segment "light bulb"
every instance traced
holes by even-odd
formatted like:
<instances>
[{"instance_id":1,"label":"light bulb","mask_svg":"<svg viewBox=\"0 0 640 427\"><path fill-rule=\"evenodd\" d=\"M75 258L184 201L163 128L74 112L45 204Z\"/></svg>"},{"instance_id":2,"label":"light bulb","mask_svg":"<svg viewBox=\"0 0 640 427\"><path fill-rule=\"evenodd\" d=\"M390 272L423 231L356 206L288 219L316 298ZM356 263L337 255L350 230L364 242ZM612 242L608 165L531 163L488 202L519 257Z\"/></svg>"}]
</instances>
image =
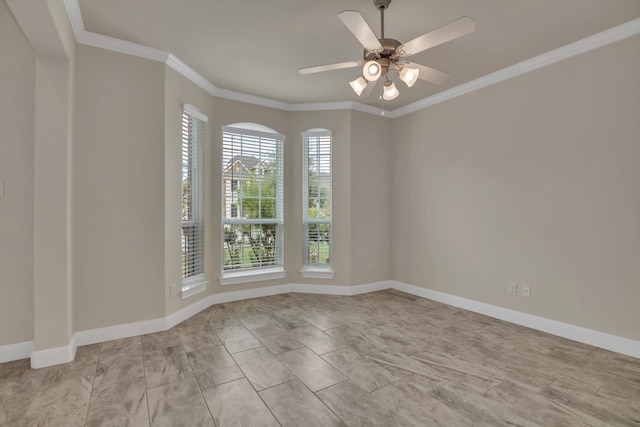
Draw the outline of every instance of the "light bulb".
<instances>
[{"instance_id":1,"label":"light bulb","mask_svg":"<svg viewBox=\"0 0 640 427\"><path fill-rule=\"evenodd\" d=\"M383 98L386 100L392 100L396 98L399 94L399 92L392 81L387 81L384 83Z\"/></svg>"},{"instance_id":2,"label":"light bulb","mask_svg":"<svg viewBox=\"0 0 640 427\"><path fill-rule=\"evenodd\" d=\"M400 79L409 87L413 86L417 80L419 75L419 69L415 68L403 67L399 74Z\"/></svg>"},{"instance_id":3,"label":"light bulb","mask_svg":"<svg viewBox=\"0 0 640 427\"><path fill-rule=\"evenodd\" d=\"M363 91L367 86L367 82L362 76L354 80L349 83L354 91L359 97Z\"/></svg>"},{"instance_id":4,"label":"light bulb","mask_svg":"<svg viewBox=\"0 0 640 427\"><path fill-rule=\"evenodd\" d=\"M363 75L366 80L370 82L375 81L380 77L382 69L380 65L375 61L372 60L365 63L363 67Z\"/></svg>"}]
</instances>

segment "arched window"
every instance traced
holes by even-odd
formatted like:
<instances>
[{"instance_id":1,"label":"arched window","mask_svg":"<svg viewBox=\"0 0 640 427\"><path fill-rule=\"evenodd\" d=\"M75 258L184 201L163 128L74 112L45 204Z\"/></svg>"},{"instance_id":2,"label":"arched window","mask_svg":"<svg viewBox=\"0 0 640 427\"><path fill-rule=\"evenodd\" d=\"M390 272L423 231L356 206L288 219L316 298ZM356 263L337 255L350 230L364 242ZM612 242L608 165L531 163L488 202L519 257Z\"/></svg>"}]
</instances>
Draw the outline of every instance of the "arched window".
<instances>
[{"instance_id":1,"label":"arched window","mask_svg":"<svg viewBox=\"0 0 640 427\"><path fill-rule=\"evenodd\" d=\"M222 143L223 147L222 166L223 179L222 245L223 263L221 283L227 284L284 277L283 262L283 144L286 137L269 128L255 123L237 123L222 128Z\"/></svg>"},{"instance_id":2,"label":"arched window","mask_svg":"<svg viewBox=\"0 0 640 427\"><path fill-rule=\"evenodd\" d=\"M332 132L325 129L312 129L302 134L303 150L303 220L304 232L303 236L304 264L301 274L305 277L326 278L333 278L333 271L331 261L332 227Z\"/></svg>"}]
</instances>

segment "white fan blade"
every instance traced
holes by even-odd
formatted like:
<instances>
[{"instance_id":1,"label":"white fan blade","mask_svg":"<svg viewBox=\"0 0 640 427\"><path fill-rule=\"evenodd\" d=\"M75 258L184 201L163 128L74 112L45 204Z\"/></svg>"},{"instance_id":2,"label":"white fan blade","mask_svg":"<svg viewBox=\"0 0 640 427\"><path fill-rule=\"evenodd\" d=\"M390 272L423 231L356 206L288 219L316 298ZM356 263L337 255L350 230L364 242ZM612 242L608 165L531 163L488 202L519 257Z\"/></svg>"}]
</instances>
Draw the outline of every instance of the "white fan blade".
<instances>
[{"instance_id":1,"label":"white fan blade","mask_svg":"<svg viewBox=\"0 0 640 427\"><path fill-rule=\"evenodd\" d=\"M436 46L471 33L475 31L476 27L476 22L468 17L463 17L414 39L398 47L397 50L401 56L410 56Z\"/></svg>"},{"instance_id":2,"label":"white fan blade","mask_svg":"<svg viewBox=\"0 0 640 427\"><path fill-rule=\"evenodd\" d=\"M445 83L449 79L450 75L444 72L437 70L433 68L418 64L409 62L405 65L412 68L418 68L419 72L418 78L425 81L435 84L439 85Z\"/></svg>"},{"instance_id":3,"label":"white fan blade","mask_svg":"<svg viewBox=\"0 0 640 427\"><path fill-rule=\"evenodd\" d=\"M298 69L299 74L309 74L327 71L342 69L355 67L363 65L363 61L348 61L350 62L345 62L326 65L316 66Z\"/></svg>"},{"instance_id":4,"label":"white fan blade","mask_svg":"<svg viewBox=\"0 0 640 427\"><path fill-rule=\"evenodd\" d=\"M337 15L345 25L353 34L357 38L364 48L370 51L381 51L384 49L373 32L360 13L356 11L343 11Z\"/></svg>"}]
</instances>

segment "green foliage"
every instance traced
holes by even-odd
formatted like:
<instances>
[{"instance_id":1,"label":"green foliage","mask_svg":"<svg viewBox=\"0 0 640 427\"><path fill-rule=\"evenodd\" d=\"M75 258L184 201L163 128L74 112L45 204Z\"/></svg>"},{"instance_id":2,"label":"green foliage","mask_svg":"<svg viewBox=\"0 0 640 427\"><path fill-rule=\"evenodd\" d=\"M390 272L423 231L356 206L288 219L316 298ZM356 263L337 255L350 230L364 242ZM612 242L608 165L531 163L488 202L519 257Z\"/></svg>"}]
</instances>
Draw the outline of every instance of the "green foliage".
<instances>
[{"instance_id":1,"label":"green foliage","mask_svg":"<svg viewBox=\"0 0 640 427\"><path fill-rule=\"evenodd\" d=\"M329 187L320 185L318 177L314 171L310 168L308 176L308 218L329 218L331 214L330 197Z\"/></svg>"},{"instance_id":2,"label":"green foliage","mask_svg":"<svg viewBox=\"0 0 640 427\"><path fill-rule=\"evenodd\" d=\"M229 224L224 227L224 269L230 269L276 265L276 246L277 233L275 224ZM239 208L242 218L249 219L277 219L276 180L275 168L266 166L261 176L255 172L243 180L236 190L238 194Z\"/></svg>"}]
</instances>

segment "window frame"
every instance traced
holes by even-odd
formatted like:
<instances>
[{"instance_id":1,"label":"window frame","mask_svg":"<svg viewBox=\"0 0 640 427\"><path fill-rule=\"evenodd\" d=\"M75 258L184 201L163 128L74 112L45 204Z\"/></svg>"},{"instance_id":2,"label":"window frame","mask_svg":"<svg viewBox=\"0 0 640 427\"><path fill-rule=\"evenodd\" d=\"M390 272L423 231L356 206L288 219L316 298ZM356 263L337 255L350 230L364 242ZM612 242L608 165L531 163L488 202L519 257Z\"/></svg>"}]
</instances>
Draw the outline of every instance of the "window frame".
<instances>
[{"instance_id":1,"label":"window frame","mask_svg":"<svg viewBox=\"0 0 640 427\"><path fill-rule=\"evenodd\" d=\"M181 298L184 299L206 290L208 283L205 272L205 200L204 160L205 156L205 128L208 118L195 107L189 104L184 104L181 116L181 203L181 211L182 211L185 198L183 178L186 165L188 174L192 176L188 199L191 206L189 210L193 216L187 220L183 219L184 212L181 212L181 273L182 278L181 289ZM185 276L185 251L184 232L185 224L190 227L197 228L196 242L192 243L201 253L194 254L197 273ZM185 160L185 149L188 157Z\"/></svg>"},{"instance_id":2,"label":"window frame","mask_svg":"<svg viewBox=\"0 0 640 427\"><path fill-rule=\"evenodd\" d=\"M284 152L285 136L265 126L253 123L238 123L232 125L222 126L221 132L222 166L222 186L221 197L222 201L221 214L221 272L219 280L221 285L227 285L285 278L286 273L284 267ZM228 205L231 210L231 205L238 202L227 198L227 192L233 185L233 181L237 179L236 188L243 188L243 177L233 177L227 186L226 169L230 166L226 164L225 155L226 145L229 138L225 134L239 135L241 137L258 138L260 145L263 139L275 142L276 169L275 174L276 184L275 204L276 218L241 218L243 208L239 203L236 207L237 217L224 217ZM276 225L275 238L275 261L274 265L225 269L225 225L257 225L272 224ZM258 166L259 177L263 177L264 173L262 166ZM232 155L230 161L237 156ZM263 200L261 195L258 200ZM242 150L239 155L243 155ZM232 162L230 167L234 167Z\"/></svg>"},{"instance_id":3,"label":"window frame","mask_svg":"<svg viewBox=\"0 0 640 427\"><path fill-rule=\"evenodd\" d=\"M302 142L302 202L303 266L300 273L303 278L332 279L335 273L332 262L333 256L333 187L333 135L331 131L327 129L311 129L301 134ZM329 138L329 218L315 219L309 218L309 155L311 138ZM329 230L328 244L329 248L329 263L311 263L308 258L309 254L309 224L329 224Z\"/></svg>"}]
</instances>

